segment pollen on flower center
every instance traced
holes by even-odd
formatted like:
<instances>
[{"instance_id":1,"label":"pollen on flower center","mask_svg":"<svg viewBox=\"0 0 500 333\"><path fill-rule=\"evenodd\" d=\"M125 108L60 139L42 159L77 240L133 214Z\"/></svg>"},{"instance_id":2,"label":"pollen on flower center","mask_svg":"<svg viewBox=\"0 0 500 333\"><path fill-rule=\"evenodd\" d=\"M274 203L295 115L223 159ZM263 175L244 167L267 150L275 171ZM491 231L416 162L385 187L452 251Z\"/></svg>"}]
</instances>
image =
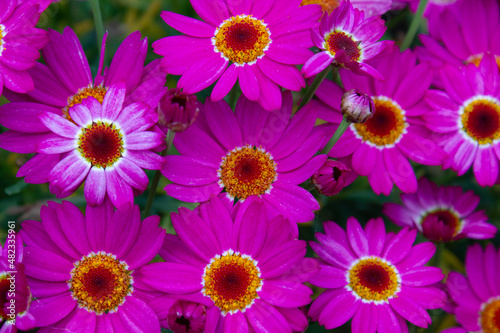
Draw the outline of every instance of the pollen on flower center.
<instances>
[{"instance_id":1,"label":"pollen on flower center","mask_svg":"<svg viewBox=\"0 0 500 333\"><path fill-rule=\"evenodd\" d=\"M230 250L225 252L220 256L214 257L206 267L202 279L203 288L202 292L205 296L209 296L221 311L223 315L240 311L244 312L246 308L250 307L258 296L257 292L261 290L263 282L260 278L260 270L257 266L257 262L249 256L237 253Z\"/></svg>"},{"instance_id":2,"label":"pollen on flower center","mask_svg":"<svg viewBox=\"0 0 500 333\"><path fill-rule=\"evenodd\" d=\"M95 87L92 85L87 86L89 87L82 88L78 90L77 94L69 97L67 101L67 106L63 108L63 116L67 119L71 121L72 120L69 114L69 109L73 106L77 104L81 104L83 100L89 97L93 97L97 100L102 104L106 94L107 88L100 86Z\"/></svg>"},{"instance_id":3,"label":"pollen on flower center","mask_svg":"<svg viewBox=\"0 0 500 333\"><path fill-rule=\"evenodd\" d=\"M331 14L335 8L339 7L339 4L340 0L302 0L301 4L302 6L312 4L316 4L320 5L323 12L327 11L330 15Z\"/></svg>"},{"instance_id":4,"label":"pollen on flower center","mask_svg":"<svg viewBox=\"0 0 500 333\"><path fill-rule=\"evenodd\" d=\"M131 294L133 280L126 264L119 261L111 254L101 252L97 254L92 253L74 264L74 268L71 272L71 278L68 282L72 296L78 303L79 307L84 308L97 314L101 314L115 311L124 301L125 297Z\"/></svg>"},{"instance_id":5,"label":"pollen on flower center","mask_svg":"<svg viewBox=\"0 0 500 333\"><path fill-rule=\"evenodd\" d=\"M472 63L477 67L479 67L481 60L483 59L484 53L480 53L478 54L472 55L468 57L465 61L465 64L469 64ZM498 66L500 69L500 57L499 55L495 55L495 59Z\"/></svg>"},{"instance_id":6,"label":"pollen on flower center","mask_svg":"<svg viewBox=\"0 0 500 333\"><path fill-rule=\"evenodd\" d=\"M324 48L329 52L331 56L335 56L338 51L344 50L346 57L352 61L358 61L361 55L360 49L358 48L358 44L352 38L352 37L341 31L334 31L326 35L325 39Z\"/></svg>"},{"instance_id":7,"label":"pollen on flower center","mask_svg":"<svg viewBox=\"0 0 500 333\"><path fill-rule=\"evenodd\" d=\"M245 199L252 195L261 195L270 190L273 183L277 179L276 164L269 153L262 149L249 146L235 148L223 157L218 174L220 178L219 184L225 188L228 194L234 198Z\"/></svg>"},{"instance_id":8,"label":"pollen on flower center","mask_svg":"<svg viewBox=\"0 0 500 333\"><path fill-rule=\"evenodd\" d=\"M215 35L212 39L216 52L221 52L224 58L237 64L242 65L255 62L258 58L263 56L265 51L267 50L271 42L270 36L271 34L265 23L251 16L243 15L237 15L226 20L215 30Z\"/></svg>"},{"instance_id":9,"label":"pollen on flower center","mask_svg":"<svg viewBox=\"0 0 500 333\"><path fill-rule=\"evenodd\" d=\"M4 46L5 43L3 39L6 34L5 29L6 29L4 25L2 24L0 24L0 56L5 49Z\"/></svg>"},{"instance_id":10,"label":"pollen on flower center","mask_svg":"<svg viewBox=\"0 0 500 333\"><path fill-rule=\"evenodd\" d=\"M489 301L486 305L482 304L482 310L480 313L480 325L482 329L481 332L488 333L500 333L500 300L495 298L491 301Z\"/></svg>"},{"instance_id":11,"label":"pollen on flower center","mask_svg":"<svg viewBox=\"0 0 500 333\"><path fill-rule=\"evenodd\" d=\"M2 318L6 320L10 319L4 309L4 305L8 300L7 295L10 289L10 281L7 279L11 276L8 274L6 274L0 277L0 304L3 304L0 308L0 318Z\"/></svg>"},{"instance_id":12,"label":"pollen on flower center","mask_svg":"<svg viewBox=\"0 0 500 333\"><path fill-rule=\"evenodd\" d=\"M478 97L477 96L464 103L460 110L462 130L472 139L482 145L490 144L499 139L500 137L500 101L489 96Z\"/></svg>"},{"instance_id":13,"label":"pollen on flower center","mask_svg":"<svg viewBox=\"0 0 500 333\"><path fill-rule=\"evenodd\" d=\"M386 302L393 297L399 292L401 283L398 271L395 266L378 257L366 257L360 259L352 265L348 273L348 289L353 291L355 295L360 298L365 302Z\"/></svg>"},{"instance_id":14,"label":"pollen on flower center","mask_svg":"<svg viewBox=\"0 0 500 333\"><path fill-rule=\"evenodd\" d=\"M122 155L124 148L123 136L120 130L115 125L100 121L97 121L82 129L78 139L78 150L83 158L84 158L94 166L105 168L108 166L112 166Z\"/></svg>"},{"instance_id":15,"label":"pollen on flower center","mask_svg":"<svg viewBox=\"0 0 500 333\"><path fill-rule=\"evenodd\" d=\"M364 141L376 147L390 147L399 141L406 131L407 124L405 114L401 107L394 101L385 97L372 97L375 105L375 111L372 117L364 123L352 124L358 137Z\"/></svg>"}]
</instances>

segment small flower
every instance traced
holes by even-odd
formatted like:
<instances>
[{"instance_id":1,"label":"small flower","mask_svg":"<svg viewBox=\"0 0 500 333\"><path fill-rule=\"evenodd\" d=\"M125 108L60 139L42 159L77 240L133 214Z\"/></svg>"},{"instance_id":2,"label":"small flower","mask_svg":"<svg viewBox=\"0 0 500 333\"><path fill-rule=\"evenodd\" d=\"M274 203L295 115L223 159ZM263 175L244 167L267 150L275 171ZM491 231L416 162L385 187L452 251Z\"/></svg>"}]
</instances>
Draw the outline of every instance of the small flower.
<instances>
[{"instance_id":1,"label":"small flower","mask_svg":"<svg viewBox=\"0 0 500 333\"><path fill-rule=\"evenodd\" d=\"M444 278L440 268L423 265L434 255L435 245L429 242L412 246L416 236L416 231L406 228L394 235L386 235L382 219L370 219L364 230L356 219L350 218L347 222L347 233L334 222L325 222L324 227L326 234L316 233L319 243L310 242L311 246L321 259L319 272L308 281L312 284L327 290L314 300L309 310L309 316L328 329L339 327L352 318L352 332L386 332L389 327L392 332L407 332L406 320L417 326L427 328L432 321L426 309L439 309L445 304L446 294L433 285Z\"/></svg>"},{"instance_id":2,"label":"small flower","mask_svg":"<svg viewBox=\"0 0 500 333\"><path fill-rule=\"evenodd\" d=\"M158 123L160 127L163 127L174 132L182 132L193 123L196 119L200 110L196 95L192 95L184 93L179 89L170 89L165 94L160 101L158 107Z\"/></svg>"},{"instance_id":3,"label":"small flower","mask_svg":"<svg viewBox=\"0 0 500 333\"><path fill-rule=\"evenodd\" d=\"M309 277L317 271L317 261L311 258L305 258L306 242L293 238L289 224L281 215L269 220L267 210L263 201L257 198L249 199L232 215L215 195L208 202L200 205L199 214L181 207L178 214L172 214L172 223L178 236L168 235L159 254L167 261L155 263L142 268L141 273L149 275L145 281L148 286L169 295L206 305L206 327L219 333L223 331L215 327L223 327L226 332L250 331L261 332L282 332L303 331L307 326L308 322L300 307L309 304L312 290L303 284Z\"/></svg>"},{"instance_id":4,"label":"small flower","mask_svg":"<svg viewBox=\"0 0 500 333\"><path fill-rule=\"evenodd\" d=\"M16 333L18 329L25 331L30 330L35 327L35 318L30 312L30 305L32 301L32 295L30 291L25 273L25 267L23 263L23 251L24 253L23 241L20 234L9 233L4 246L0 250L0 322L5 321L2 327L2 332Z\"/></svg>"},{"instance_id":5,"label":"small flower","mask_svg":"<svg viewBox=\"0 0 500 333\"><path fill-rule=\"evenodd\" d=\"M320 194L327 196L331 196L337 194L345 187L354 181L358 177L352 170L343 163L332 159L327 159L323 165L311 178L313 184Z\"/></svg>"},{"instance_id":6,"label":"small flower","mask_svg":"<svg viewBox=\"0 0 500 333\"><path fill-rule=\"evenodd\" d=\"M361 91L357 89L352 89L347 91L346 91L342 97L341 104L341 110L343 115L346 120L352 123L364 123L373 116L373 114L375 111L375 106L373 100L367 95Z\"/></svg>"},{"instance_id":7,"label":"small flower","mask_svg":"<svg viewBox=\"0 0 500 333\"><path fill-rule=\"evenodd\" d=\"M187 332L192 333L201 333L205 332L206 308L204 305L193 302L183 301L177 301L170 309L167 317L168 329L172 330L175 333L183 333Z\"/></svg>"},{"instance_id":8,"label":"small flower","mask_svg":"<svg viewBox=\"0 0 500 333\"><path fill-rule=\"evenodd\" d=\"M499 266L500 258L499 253L492 244L489 244L484 251L479 244L474 244L468 248L465 260L465 270L467 277L457 272L450 272L446 282L450 296L457 305L455 309L456 322L462 326L442 331L444 333L488 332L496 332L500 331L500 324L498 320L498 314L500 310L500 289L498 285L498 279L497 270Z\"/></svg>"},{"instance_id":9,"label":"small flower","mask_svg":"<svg viewBox=\"0 0 500 333\"><path fill-rule=\"evenodd\" d=\"M309 58L302 68L302 72L306 77L310 77L319 73L331 64L347 68L359 75L364 75L371 76L379 80L385 79L377 70L365 61L369 59L376 58L393 49L395 43L391 41L378 41L382 36L386 29L384 21L378 17L374 17L365 20L363 12L353 7L349 1L345 0L340 5L331 15L324 15L319 26L312 29L311 32L313 39L315 45L322 51Z\"/></svg>"},{"instance_id":10,"label":"small flower","mask_svg":"<svg viewBox=\"0 0 500 333\"><path fill-rule=\"evenodd\" d=\"M41 208L40 215L42 221L26 221L22 223L22 235L27 245L24 261L31 290L35 299L32 303L31 311L35 318L37 326L53 331L74 332L84 327L90 332L101 330L108 332L160 332L160 325L157 316L148 304L155 294L143 289L143 280L147 278L147 274L137 274L138 270L148 264L157 255L166 234L159 226L160 217L154 216L148 217L141 222L139 208L130 204L123 205L115 211L108 199L101 206L87 206L85 215L72 203L64 201L60 204L51 202Z\"/></svg>"},{"instance_id":11,"label":"small flower","mask_svg":"<svg viewBox=\"0 0 500 333\"><path fill-rule=\"evenodd\" d=\"M462 188L453 186L439 187L422 177L418 183L418 191L413 194L400 194L404 205L389 203L384 204L384 212L396 225L415 228L431 241L447 241L460 239L465 237L476 239L485 239L494 237L497 229L494 225L487 223L487 217L483 211L474 211L479 203L480 198L471 191L463 193Z\"/></svg>"},{"instance_id":12,"label":"small flower","mask_svg":"<svg viewBox=\"0 0 500 333\"><path fill-rule=\"evenodd\" d=\"M2 0L0 15L0 97L4 87L13 91L20 93L25 93L34 89L34 85L32 77L27 70L33 67L40 55L39 51L47 42L47 32L41 29L35 28L40 16L39 11L39 6L32 1L18 4L18 0Z\"/></svg>"}]
</instances>

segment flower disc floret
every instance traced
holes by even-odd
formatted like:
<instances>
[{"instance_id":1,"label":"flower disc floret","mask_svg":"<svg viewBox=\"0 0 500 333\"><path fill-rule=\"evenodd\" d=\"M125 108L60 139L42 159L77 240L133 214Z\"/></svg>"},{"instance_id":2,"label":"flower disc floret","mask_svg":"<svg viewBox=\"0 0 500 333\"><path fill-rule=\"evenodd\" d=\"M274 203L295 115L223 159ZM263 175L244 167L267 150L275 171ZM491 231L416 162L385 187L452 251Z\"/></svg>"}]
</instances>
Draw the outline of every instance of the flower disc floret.
<instances>
[{"instance_id":1,"label":"flower disc floret","mask_svg":"<svg viewBox=\"0 0 500 333\"><path fill-rule=\"evenodd\" d=\"M461 125L460 123L459 125L467 136L481 145L486 145L497 141L500 137L500 101L490 96L477 96L467 101L465 101L459 112Z\"/></svg>"},{"instance_id":2,"label":"flower disc floret","mask_svg":"<svg viewBox=\"0 0 500 333\"><path fill-rule=\"evenodd\" d=\"M6 33L5 32L5 26L1 24L0 25L0 55L1 55L4 49L4 45L5 43L3 39Z\"/></svg>"},{"instance_id":3,"label":"flower disc floret","mask_svg":"<svg viewBox=\"0 0 500 333\"><path fill-rule=\"evenodd\" d=\"M97 254L90 254L74 264L75 268L71 272L71 278L68 282L72 296L78 303L79 307L82 307L97 314L101 314L115 311L124 301L125 297L131 294L133 281L128 270L128 266L124 263L119 261L113 255L102 252Z\"/></svg>"},{"instance_id":4,"label":"flower disc floret","mask_svg":"<svg viewBox=\"0 0 500 333\"><path fill-rule=\"evenodd\" d=\"M480 325L482 329L481 332L488 333L500 333L500 298L496 297L486 303L483 303L481 307L482 309L480 312Z\"/></svg>"},{"instance_id":5,"label":"flower disc floret","mask_svg":"<svg viewBox=\"0 0 500 333\"><path fill-rule=\"evenodd\" d=\"M361 50L359 47L359 42L354 41L352 35L347 34L342 31L333 31L325 37L324 49L328 51L332 57L335 57L336 52L340 50L344 50L346 57L352 61L359 61L361 54Z\"/></svg>"},{"instance_id":6,"label":"flower disc floret","mask_svg":"<svg viewBox=\"0 0 500 333\"><path fill-rule=\"evenodd\" d=\"M114 164L122 155L124 148L123 136L120 129L116 125L101 121L97 121L82 129L78 139L78 150L83 158L84 158L94 166L105 168Z\"/></svg>"},{"instance_id":7,"label":"flower disc floret","mask_svg":"<svg viewBox=\"0 0 500 333\"><path fill-rule=\"evenodd\" d=\"M237 64L242 65L255 62L259 58L263 56L271 43L270 37L271 33L264 22L249 15L237 15L223 21L221 25L216 30L212 41L215 47L215 51L221 53L224 58Z\"/></svg>"},{"instance_id":8,"label":"flower disc floret","mask_svg":"<svg viewBox=\"0 0 500 333\"><path fill-rule=\"evenodd\" d=\"M364 123L354 124L352 125L359 136L363 141L370 143L377 147L391 147L398 142L405 133L408 126L406 119L404 110L400 107L398 103L393 100L383 96L378 97L372 97L375 105L375 112L371 118Z\"/></svg>"},{"instance_id":9,"label":"flower disc floret","mask_svg":"<svg viewBox=\"0 0 500 333\"><path fill-rule=\"evenodd\" d=\"M262 286L261 274L256 261L249 256L230 250L219 256L214 257L206 267L202 280L203 287L202 292L205 296L209 296L218 308L221 310L223 315L240 311L244 312L246 308L252 305L255 299L258 298L257 292L261 290Z\"/></svg>"},{"instance_id":10,"label":"flower disc floret","mask_svg":"<svg viewBox=\"0 0 500 333\"><path fill-rule=\"evenodd\" d=\"M239 147L229 152L222 159L218 173L220 180L220 185L224 187L229 195L236 198L245 199L252 195L261 195L268 192L277 178L276 165L271 155L263 149L250 146Z\"/></svg>"},{"instance_id":11,"label":"flower disc floret","mask_svg":"<svg viewBox=\"0 0 500 333\"><path fill-rule=\"evenodd\" d=\"M401 280L398 271L395 266L378 257L366 257L354 262L348 273L348 288L352 291L365 302L388 302L389 299L395 297L400 290Z\"/></svg>"},{"instance_id":12,"label":"flower disc floret","mask_svg":"<svg viewBox=\"0 0 500 333\"><path fill-rule=\"evenodd\" d=\"M63 114L66 119L71 120L69 113L69 109L73 106L77 104L81 104L83 100L89 97L93 97L101 104L102 104L105 96L108 89L103 86L95 86L91 83L89 86L79 89L77 93L69 97L68 96L67 106L63 108Z\"/></svg>"}]
</instances>

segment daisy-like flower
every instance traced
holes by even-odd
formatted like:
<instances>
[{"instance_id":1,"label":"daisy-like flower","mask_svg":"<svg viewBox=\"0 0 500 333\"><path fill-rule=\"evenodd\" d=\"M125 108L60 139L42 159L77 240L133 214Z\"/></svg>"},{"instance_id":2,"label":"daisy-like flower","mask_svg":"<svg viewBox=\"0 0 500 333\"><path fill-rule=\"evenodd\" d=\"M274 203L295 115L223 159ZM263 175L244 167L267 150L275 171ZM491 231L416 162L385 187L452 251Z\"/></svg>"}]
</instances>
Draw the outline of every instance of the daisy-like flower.
<instances>
[{"instance_id":1,"label":"daisy-like flower","mask_svg":"<svg viewBox=\"0 0 500 333\"><path fill-rule=\"evenodd\" d=\"M292 229L281 215L272 219L268 218L265 206L260 199L256 198L246 201L235 214L231 214L216 196L212 196L210 201L201 205L198 214L183 208L179 208L179 214L172 214L172 222L178 236L168 235L159 254L167 261L150 264L139 271L148 277L143 281L148 285L164 293L193 298L201 298L200 303L207 304L205 332L282 332L303 331L307 326L307 319L299 307L309 304L312 291L303 283L317 271L317 261L311 258L304 258L306 251L306 243L293 237Z\"/></svg>"},{"instance_id":2,"label":"daisy-like flower","mask_svg":"<svg viewBox=\"0 0 500 333\"><path fill-rule=\"evenodd\" d=\"M173 182L165 187L167 194L182 201L193 202L207 201L212 193L216 195L224 190L229 198L243 200L253 196L262 197L267 204L296 222L305 222L314 219L313 211L320 208L316 200L308 191L297 185L305 181L319 169L326 159L325 155L314 156L322 144L325 138L323 133L313 131L317 112L310 106L306 106L290 118L293 105L291 93L285 93L282 109L270 114L255 102L251 102L243 96L239 98L234 114L225 101L215 102L207 101L196 122L185 131L175 136L174 145L181 154L168 156L162 174Z\"/></svg>"},{"instance_id":3,"label":"daisy-like flower","mask_svg":"<svg viewBox=\"0 0 500 333\"><path fill-rule=\"evenodd\" d=\"M18 4L18 0L3 0L0 6L0 97L4 87L13 91L20 93L26 93L34 88L33 79L27 70L35 65L36 60L40 57L39 50L47 43L47 34L45 30L35 28L40 16L38 12L39 6L33 2L29 2Z\"/></svg>"},{"instance_id":4,"label":"daisy-like flower","mask_svg":"<svg viewBox=\"0 0 500 333\"><path fill-rule=\"evenodd\" d=\"M389 195L394 183L405 193L415 192L417 188L417 180L408 159L426 165L440 165L446 156L443 150L430 138L431 132L422 125L423 98L432 80L432 72L427 64L416 65L416 57L409 50L402 53L396 50L386 56L370 62L387 79L384 83L369 77L358 76L349 71L341 69L340 74L346 90L358 88L371 97L375 105L374 115L365 123L351 124L328 155L335 158L347 157L351 158L353 170L363 176L368 176L368 180L375 193ZM321 125L331 135L343 118L339 108L344 90L331 81L325 80L319 88L316 94L322 102L319 102L319 117L334 124Z\"/></svg>"},{"instance_id":5,"label":"daisy-like flower","mask_svg":"<svg viewBox=\"0 0 500 333\"><path fill-rule=\"evenodd\" d=\"M31 290L35 299L32 303L30 311L36 319L36 323L44 332L77 331L83 327L89 332L160 332L160 325L157 316L147 303L151 293L141 288L145 274L137 275L137 270L147 264L155 257L163 242L165 233L159 226L160 217L154 216L148 217L141 222L139 208L130 204L123 205L115 211L107 199L101 206L86 206L86 216L72 203L64 201L60 204L52 202L41 208L41 223L37 221L26 221L22 223L21 233L26 244L24 262Z\"/></svg>"},{"instance_id":6,"label":"daisy-like flower","mask_svg":"<svg viewBox=\"0 0 500 333\"><path fill-rule=\"evenodd\" d=\"M451 298L457 305L454 311L456 320L461 327L452 328L442 331L442 333L454 333L483 332L487 333L500 331L500 324L498 320L498 314L500 310L500 288L498 282L498 264L500 261L500 255L493 245L489 244L484 251L479 244L475 244L468 248L465 260L465 269L467 277L457 272L450 272L446 282L449 294Z\"/></svg>"},{"instance_id":7,"label":"daisy-like flower","mask_svg":"<svg viewBox=\"0 0 500 333\"><path fill-rule=\"evenodd\" d=\"M0 250L0 322L5 321L0 331L3 333L15 333L19 329L24 331L29 330L35 327L35 318L29 311L32 298L25 272L25 268L23 262L23 241L20 235L13 232L15 230L10 228L5 244Z\"/></svg>"},{"instance_id":8,"label":"daisy-like flower","mask_svg":"<svg viewBox=\"0 0 500 333\"><path fill-rule=\"evenodd\" d=\"M416 193L410 194L401 194L402 205L391 203L384 204L384 213L396 224L403 227L417 228L424 236L433 241L447 241L460 239L465 237L476 239L493 238L498 229L493 225L486 222L488 218L483 211L475 211L480 199L471 191L463 193L462 188L457 186L439 187L422 177L418 183L418 189Z\"/></svg>"},{"instance_id":9,"label":"daisy-like flower","mask_svg":"<svg viewBox=\"0 0 500 333\"><path fill-rule=\"evenodd\" d=\"M481 61L479 68L472 64L462 69L449 65L441 71L441 80L446 91L431 90L427 92L425 99L431 110L423 115L427 127L438 134L436 138L439 144L449 155L444 164L446 168L451 167L459 176L464 174L473 164L473 169L476 179L481 186L491 186L495 184L499 174L500 130L500 74L494 56L488 53Z\"/></svg>"},{"instance_id":10,"label":"daisy-like flower","mask_svg":"<svg viewBox=\"0 0 500 333\"><path fill-rule=\"evenodd\" d=\"M202 0L191 0L194 10L205 22L200 21L171 12L163 12L161 16L167 24L186 35L166 37L153 43L154 51L164 57L161 64L169 74L182 75L177 85L189 94L196 93L217 81L211 93L211 100L217 101L225 97L238 79L242 92L249 100L257 101L267 110L279 109L282 103L280 86L296 92L305 86L305 81L295 65L301 65L313 55L309 48L313 46L309 29L316 25L321 15L320 6L307 6L299 7L300 0L287 1L275 0L263 1L217 0L209 2Z\"/></svg>"},{"instance_id":11,"label":"daisy-like flower","mask_svg":"<svg viewBox=\"0 0 500 333\"><path fill-rule=\"evenodd\" d=\"M38 152L40 142L55 135L40 120L38 115L47 112L62 116L71 121L69 109L90 97L96 98L101 104L112 85L124 81L126 86L124 106L140 101L155 109L165 90L165 73L160 70L159 59L143 67L147 51L147 39L142 40L139 32L133 33L127 37L117 50L109 68L104 70L104 77L101 73L103 67L105 44L104 39L98 74L93 81L89 65L78 38L70 28L65 28L63 35L50 29L48 33L50 40L42 51L47 66L38 63L28 71L35 81L35 89L27 94L21 95L5 89L4 94L12 102L0 106L0 124L12 130L0 134L0 147L13 152L29 154ZM17 173L17 177L25 177L25 182L38 184L49 182L51 171L66 155L58 153L37 154L22 166ZM145 160L146 164L137 161L138 166L158 170L162 165L161 156L145 150L136 157L138 161Z\"/></svg>"},{"instance_id":12,"label":"daisy-like flower","mask_svg":"<svg viewBox=\"0 0 500 333\"><path fill-rule=\"evenodd\" d=\"M310 77L319 73L331 64L341 66L350 70L359 75L365 75L372 76L380 80L384 79L376 69L366 63L366 60L379 57L392 49L394 45L394 41L378 41L382 36L386 30L385 23L380 17L373 17L365 20L364 12L354 8L350 1L344 0L340 5L331 15L324 15L319 26L311 30L311 32L314 43L321 51L313 56L306 62L302 68L302 72L306 77Z\"/></svg>"},{"instance_id":13,"label":"daisy-like flower","mask_svg":"<svg viewBox=\"0 0 500 333\"><path fill-rule=\"evenodd\" d=\"M440 268L423 265L434 255L435 245L429 242L412 246L417 234L416 230L404 229L394 235L386 235L384 224L381 218L369 220L364 230L356 219L350 218L347 222L347 232L333 222L324 223L325 234L319 233L315 234L320 243L310 242L311 246L321 259L319 272L308 282L327 290L314 300L309 310L309 314L313 320L317 320L328 329L339 327L352 318L352 333L369 332L408 332L406 320L417 326L426 328L432 321L426 310L441 308L445 303L447 294L432 285L444 278Z\"/></svg>"},{"instance_id":14,"label":"daisy-like flower","mask_svg":"<svg viewBox=\"0 0 500 333\"><path fill-rule=\"evenodd\" d=\"M382 15L390 9L392 4L392 0L375 0L371 1L359 0L351 0L353 7L363 11L365 13L365 17L369 17L377 15ZM337 8L338 8L342 0L302 0L301 5L317 4L321 6L323 12L330 14Z\"/></svg>"},{"instance_id":15,"label":"daisy-like flower","mask_svg":"<svg viewBox=\"0 0 500 333\"><path fill-rule=\"evenodd\" d=\"M429 35L419 35L424 47L417 47L416 52L419 60L428 62L435 68L442 68L446 63L458 67L472 63L478 66L484 55L488 53L495 55L499 68L500 66L500 29L500 3L496 0L487 0L476 2L461 0L438 10L435 14L429 15ZM434 83L443 86L437 76Z\"/></svg>"},{"instance_id":16,"label":"daisy-like flower","mask_svg":"<svg viewBox=\"0 0 500 333\"><path fill-rule=\"evenodd\" d=\"M149 130L157 121L157 111L140 102L123 107L126 89L124 83L114 85L108 90L102 104L94 98L90 97L68 109L71 120L50 112L44 112L39 116L42 123L54 133L38 144L38 152L42 154L65 154L64 158L51 169L49 179L50 190L58 197L65 197L71 194L85 181L84 195L90 205L100 205L107 194L116 208L126 202L133 202L133 188L143 192L147 187L149 180L142 167L155 169L155 159L149 158L144 152L153 154L150 149L160 146L163 141L163 135Z\"/></svg>"}]
</instances>

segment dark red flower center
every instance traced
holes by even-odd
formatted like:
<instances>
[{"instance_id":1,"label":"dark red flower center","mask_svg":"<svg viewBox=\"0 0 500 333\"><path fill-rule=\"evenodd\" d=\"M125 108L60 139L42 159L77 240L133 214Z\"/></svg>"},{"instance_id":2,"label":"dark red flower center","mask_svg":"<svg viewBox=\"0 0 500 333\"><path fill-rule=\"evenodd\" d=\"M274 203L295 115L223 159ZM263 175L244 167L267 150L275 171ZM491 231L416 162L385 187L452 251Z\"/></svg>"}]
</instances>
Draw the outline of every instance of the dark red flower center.
<instances>
[{"instance_id":1,"label":"dark red flower center","mask_svg":"<svg viewBox=\"0 0 500 333\"><path fill-rule=\"evenodd\" d=\"M377 257L370 257L359 260L349 271L349 286L356 294L358 296L367 301L386 301L398 292L400 283L396 268L390 264Z\"/></svg>"},{"instance_id":2,"label":"dark red flower center","mask_svg":"<svg viewBox=\"0 0 500 333\"><path fill-rule=\"evenodd\" d=\"M485 98L475 99L470 102L465 104L461 118L463 129L469 136L480 144L489 144L500 138L500 102L492 98L486 97Z\"/></svg>"},{"instance_id":3,"label":"dark red flower center","mask_svg":"<svg viewBox=\"0 0 500 333\"><path fill-rule=\"evenodd\" d=\"M122 156L124 143L123 142L121 131L112 124L110 124L103 122L99 122L89 125L87 128L83 129L78 142L78 149L82 156L94 166L104 168L112 165Z\"/></svg>"},{"instance_id":4,"label":"dark red flower center","mask_svg":"<svg viewBox=\"0 0 500 333\"><path fill-rule=\"evenodd\" d=\"M270 189L272 184L276 179L276 164L272 159L270 154L261 149L246 146L241 148L237 148L230 152L223 158L219 172L220 179L221 183L232 197L244 199L251 195L259 195L263 194Z\"/></svg>"},{"instance_id":5,"label":"dark red flower center","mask_svg":"<svg viewBox=\"0 0 500 333\"><path fill-rule=\"evenodd\" d=\"M106 313L115 309L122 304L126 296L130 294L132 281L128 270L126 264L118 262L112 255L100 253L90 255L74 264L75 268L71 272L71 278L68 282L73 296L78 302L79 306L85 308L98 314Z\"/></svg>"},{"instance_id":6,"label":"dark red flower center","mask_svg":"<svg viewBox=\"0 0 500 333\"><path fill-rule=\"evenodd\" d=\"M251 305L262 285L260 277L260 271L256 265L256 262L247 256L243 256L238 253L234 254L227 253L220 257L215 257L211 263L206 267L203 279L204 287L202 291L205 295L211 297L215 304L220 308L223 313L232 312L245 309Z\"/></svg>"},{"instance_id":7,"label":"dark red flower center","mask_svg":"<svg viewBox=\"0 0 500 333\"><path fill-rule=\"evenodd\" d=\"M333 167L333 177L335 181L339 181L338 180L342 174L342 171L337 167Z\"/></svg>"},{"instance_id":8,"label":"dark red flower center","mask_svg":"<svg viewBox=\"0 0 500 333\"><path fill-rule=\"evenodd\" d=\"M184 332L189 332L190 330L190 320L184 317L185 316L179 316L181 317L177 317L177 318L175 321L176 324L182 327L186 331Z\"/></svg>"},{"instance_id":9,"label":"dark red flower center","mask_svg":"<svg viewBox=\"0 0 500 333\"><path fill-rule=\"evenodd\" d=\"M458 234L461 226L461 220L457 214L449 210L444 209L440 209L430 212L424 216L421 223L423 231L424 236L429 239L435 241L450 241L454 236Z\"/></svg>"},{"instance_id":10,"label":"dark red flower center","mask_svg":"<svg viewBox=\"0 0 500 333\"><path fill-rule=\"evenodd\" d=\"M216 51L222 53L224 57L233 62L239 64L251 63L264 54L270 43L270 33L263 21L256 19L251 16L239 15L224 21L218 29L215 34L214 40Z\"/></svg>"},{"instance_id":11,"label":"dark red flower center","mask_svg":"<svg viewBox=\"0 0 500 333\"><path fill-rule=\"evenodd\" d=\"M385 146L395 144L401 137L404 132L407 125L404 113L397 103L386 98L380 98L374 97L375 111L372 117L363 123L354 124L354 127L359 135L364 141L368 141L377 146Z\"/></svg>"},{"instance_id":12,"label":"dark red flower center","mask_svg":"<svg viewBox=\"0 0 500 333\"><path fill-rule=\"evenodd\" d=\"M495 299L486 305L483 311L481 311L481 324L482 332L487 333L500 333L500 300Z\"/></svg>"},{"instance_id":13,"label":"dark red flower center","mask_svg":"<svg viewBox=\"0 0 500 333\"><path fill-rule=\"evenodd\" d=\"M10 289L10 282L8 279L9 275L6 275L1 278L0 279L0 317L6 320L10 319L7 315L4 310L4 306L3 306L8 300L7 295Z\"/></svg>"},{"instance_id":14,"label":"dark red flower center","mask_svg":"<svg viewBox=\"0 0 500 333\"><path fill-rule=\"evenodd\" d=\"M360 50L357 43L352 39L352 37L341 31L334 31L327 35L325 39L326 45L326 50L334 57L338 51L343 50L347 58L351 61L358 61L361 55Z\"/></svg>"}]
</instances>

